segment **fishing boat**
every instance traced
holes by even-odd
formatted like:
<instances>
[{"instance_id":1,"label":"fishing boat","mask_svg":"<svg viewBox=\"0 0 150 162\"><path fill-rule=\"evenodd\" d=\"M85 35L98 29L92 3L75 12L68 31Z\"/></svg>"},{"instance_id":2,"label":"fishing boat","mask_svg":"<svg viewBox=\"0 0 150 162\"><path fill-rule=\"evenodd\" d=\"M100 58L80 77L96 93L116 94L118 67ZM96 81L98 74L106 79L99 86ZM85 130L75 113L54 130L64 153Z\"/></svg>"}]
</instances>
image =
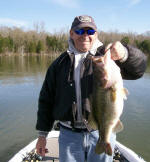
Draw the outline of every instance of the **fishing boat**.
<instances>
[{"instance_id":1,"label":"fishing boat","mask_svg":"<svg viewBox=\"0 0 150 162\"><path fill-rule=\"evenodd\" d=\"M45 157L42 157L36 154L35 148L37 140L38 139L36 139L30 143L11 158L8 162L40 162L40 161L44 162L48 162L52 161L55 162L59 162L59 156L58 145L58 141L59 131L56 131L54 130L50 132L47 137L47 148L49 148L49 152L48 153L47 152ZM117 140L115 147L114 153L113 162L147 162L139 156L133 151L125 146L119 142Z\"/></svg>"}]
</instances>

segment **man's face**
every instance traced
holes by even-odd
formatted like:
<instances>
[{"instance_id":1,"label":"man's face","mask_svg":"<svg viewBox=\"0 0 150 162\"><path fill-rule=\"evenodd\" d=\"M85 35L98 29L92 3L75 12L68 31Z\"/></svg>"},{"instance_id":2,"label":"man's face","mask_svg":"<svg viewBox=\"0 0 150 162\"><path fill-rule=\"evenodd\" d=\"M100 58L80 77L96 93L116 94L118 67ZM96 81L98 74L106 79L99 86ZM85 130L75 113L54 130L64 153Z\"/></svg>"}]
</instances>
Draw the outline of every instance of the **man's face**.
<instances>
[{"instance_id":1,"label":"man's face","mask_svg":"<svg viewBox=\"0 0 150 162\"><path fill-rule=\"evenodd\" d=\"M97 37L97 32L96 32L92 35L88 35L86 31L83 35L79 35L74 32L76 31L71 30L70 32L70 36L74 42L75 48L80 52L86 52L90 50L93 44ZM91 29L87 27L82 29L86 30Z\"/></svg>"}]
</instances>

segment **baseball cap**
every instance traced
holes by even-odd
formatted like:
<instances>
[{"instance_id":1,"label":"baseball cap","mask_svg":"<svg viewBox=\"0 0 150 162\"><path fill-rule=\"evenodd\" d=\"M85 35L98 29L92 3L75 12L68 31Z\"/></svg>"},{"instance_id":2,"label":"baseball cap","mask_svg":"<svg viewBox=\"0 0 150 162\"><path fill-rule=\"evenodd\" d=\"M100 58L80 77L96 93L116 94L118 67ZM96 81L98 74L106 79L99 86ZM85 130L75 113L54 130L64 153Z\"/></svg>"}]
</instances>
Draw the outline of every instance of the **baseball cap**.
<instances>
[{"instance_id":1,"label":"baseball cap","mask_svg":"<svg viewBox=\"0 0 150 162\"><path fill-rule=\"evenodd\" d=\"M82 16L77 16L75 17L73 22L72 23L71 29L74 30L81 29L79 28L89 27L97 31L97 28L95 24L94 20L91 16L85 15L80 15Z\"/></svg>"}]
</instances>

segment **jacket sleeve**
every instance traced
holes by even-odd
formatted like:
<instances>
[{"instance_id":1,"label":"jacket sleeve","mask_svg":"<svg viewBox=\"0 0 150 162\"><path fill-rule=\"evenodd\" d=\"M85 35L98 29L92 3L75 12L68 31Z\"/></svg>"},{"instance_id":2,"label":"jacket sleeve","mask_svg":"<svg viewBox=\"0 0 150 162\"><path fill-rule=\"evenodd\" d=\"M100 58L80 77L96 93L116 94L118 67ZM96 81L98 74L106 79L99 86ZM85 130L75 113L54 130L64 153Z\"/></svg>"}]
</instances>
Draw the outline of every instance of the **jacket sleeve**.
<instances>
[{"instance_id":1,"label":"jacket sleeve","mask_svg":"<svg viewBox=\"0 0 150 162\"><path fill-rule=\"evenodd\" d=\"M122 63L120 61L116 61L116 62L119 66L121 70L121 72L123 79L132 80L134 80L142 77L146 69L146 65L147 59L146 55L141 51L138 49L130 45L127 45L126 47L128 51L128 57L126 61Z\"/></svg>"},{"instance_id":2,"label":"jacket sleeve","mask_svg":"<svg viewBox=\"0 0 150 162\"><path fill-rule=\"evenodd\" d=\"M36 129L40 131L51 131L51 130L53 126L54 121L52 113L53 111L54 100L55 92L55 72L53 64L49 67L49 68L46 74L45 81L44 79L43 85L40 92L38 104L37 121L36 125Z\"/></svg>"}]
</instances>

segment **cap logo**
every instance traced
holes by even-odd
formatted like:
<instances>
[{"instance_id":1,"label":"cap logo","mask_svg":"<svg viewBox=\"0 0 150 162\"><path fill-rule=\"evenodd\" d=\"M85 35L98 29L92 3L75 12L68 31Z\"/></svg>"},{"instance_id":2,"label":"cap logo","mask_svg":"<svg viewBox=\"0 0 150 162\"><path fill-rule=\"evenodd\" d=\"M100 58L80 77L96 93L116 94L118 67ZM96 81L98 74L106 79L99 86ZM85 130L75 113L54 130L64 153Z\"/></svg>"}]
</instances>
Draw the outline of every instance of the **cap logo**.
<instances>
[{"instance_id":1,"label":"cap logo","mask_svg":"<svg viewBox=\"0 0 150 162\"><path fill-rule=\"evenodd\" d=\"M82 22L91 22L92 21L90 17L85 16L83 17L84 16L79 16L79 20Z\"/></svg>"}]
</instances>

